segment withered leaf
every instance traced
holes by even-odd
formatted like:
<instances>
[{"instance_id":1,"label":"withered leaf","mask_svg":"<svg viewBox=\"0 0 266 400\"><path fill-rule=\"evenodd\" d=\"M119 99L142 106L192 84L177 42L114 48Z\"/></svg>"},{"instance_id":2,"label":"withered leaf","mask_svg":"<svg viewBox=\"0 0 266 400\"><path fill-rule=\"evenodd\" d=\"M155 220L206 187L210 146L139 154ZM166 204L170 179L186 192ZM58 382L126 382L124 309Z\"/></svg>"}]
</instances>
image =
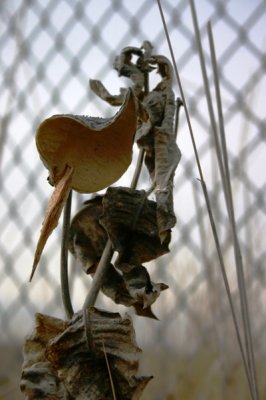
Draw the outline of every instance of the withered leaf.
<instances>
[{"instance_id":1,"label":"withered leaf","mask_svg":"<svg viewBox=\"0 0 266 400\"><path fill-rule=\"evenodd\" d=\"M58 377L58 372L53 368L51 364L46 358L45 354L47 343L54 337L66 329L66 324L64 321L41 314L36 314L35 327L33 333L25 339L23 351L24 359L22 370L21 381L20 386L21 390L24 394L26 399L31 400L39 399L58 400L73 400L67 393L63 384Z\"/></svg>"},{"instance_id":2,"label":"withered leaf","mask_svg":"<svg viewBox=\"0 0 266 400\"><path fill-rule=\"evenodd\" d=\"M116 106L118 106L122 104L127 89L121 88L120 89L120 94L118 95L114 95L110 94L108 90L106 88L101 81L92 79L90 79L90 89L99 97L104 101L111 105ZM143 121L146 121L148 119L148 115L141 102L138 98L139 97L137 91L133 88L136 99L135 97L136 102L138 118L139 118ZM140 80L137 76L137 87L139 87L138 83L143 81L143 73L140 72L141 78L140 76ZM139 88L141 88L140 93L142 93L142 86Z\"/></svg>"},{"instance_id":3,"label":"withered leaf","mask_svg":"<svg viewBox=\"0 0 266 400\"><path fill-rule=\"evenodd\" d=\"M165 240L167 231L175 226L176 220L173 208L173 181L175 170L181 158L181 154L176 142L173 127L176 107L174 93L172 89L172 67L170 62L165 56L151 56L151 62L157 65L158 71L162 78L161 82L144 98L143 105L149 116L149 121L144 124L140 125L136 135L136 140L139 146L145 150L145 163L148 169L150 175L156 187L156 198L158 205L158 225L160 238L162 242Z\"/></svg>"},{"instance_id":4,"label":"withered leaf","mask_svg":"<svg viewBox=\"0 0 266 400\"><path fill-rule=\"evenodd\" d=\"M125 47L115 59L114 63L114 67L118 72L119 76L124 76L132 80L135 96L139 100L138 115L140 120L136 134L135 140L141 148L145 150L145 163L147 167L151 178L156 188L156 199L158 203L158 220L159 236L162 243L167 239L167 231L175 226L176 220L173 207L173 181L175 170L180 160L181 156L180 150L177 146L173 129L176 107L175 97L172 88L173 69L171 63L166 57L159 55L152 55L152 45L146 41L141 48L133 47ZM121 88L121 94L115 96L111 95L101 82L96 80L90 80L91 88L99 97L113 105L120 104L123 90ZM151 91L146 94L145 87L145 74L153 69L153 65L157 67L157 71L162 78L158 85ZM133 55L138 57L135 63L133 60Z\"/></svg>"},{"instance_id":5,"label":"withered leaf","mask_svg":"<svg viewBox=\"0 0 266 400\"><path fill-rule=\"evenodd\" d=\"M35 326L32 334L27 336L24 343L24 362L23 366L29 366L33 359L35 362L40 361L44 361L44 350L49 340L65 330L67 326L67 322L63 321L63 320L46 315L38 313L35 316Z\"/></svg>"},{"instance_id":6,"label":"withered leaf","mask_svg":"<svg viewBox=\"0 0 266 400\"><path fill-rule=\"evenodd\" d=\"M148 272L143 266L134 266L127 264L120 265L120 270L119 272L111 263L107 269L101 291L116 303L129 307L134 306L137 315L158 319L151 310L151 305L157 298L162 290L166 289L166 285L151 282ZM69 249L81 265L84 271L88 274L94 274L107 240L108 236L104 228L99 224L99 220L103 212L102 200L104 196L98 196L86 202L86 205L74 217L71 223L70 232Z\"/></svg>"},{"instance_id":7,"label":"withered leaf","mask_svg":"<svg viewBox=\"0 0 266 400\"><path fill-rule=\"evenodd\" d=\"M108 267L101 290L107 296L112 299L115 303L124 305L128 307L133 306L137 315L157 319L151 308L151 306L159 296L162 290L168 289L168 286L162 283L156 283L152 282L148 273L148 272L144 266L127 266L128 270L126 272L124 267L122 272L120 272L111 264Z\"/></svg>"},{"instance_id":8,"label":"withered leaf","mask_svg":"<svg viewBox=\"0 0 266 400\"><path fill-rule=\"evenodd\" d=\"M117 397L126 400L139 399L144 389L151 377L136 377L139 365L138 356L141 351L136 344L134 328L129 316L122 317L117 313L110 313L93 308L90 311L90 326L93 343L93 350L88 348L85 332L82 313L75 314L71 320L67 322L52 319L47 316L38 316L36 320L36 326L32 335L26 341L24 348L24 362L22 375L21 388L25 395L30 399L42 398L49 399L64 399L73 400L84 399L98 400L102 399L113 400L110 382L110 378L106 362L107 358ZM39 357L40 350L39 345L41 346L41 365Z\"/></svg>"},{"instance_id":9,"label":"withered leaf","mask_svg":"<svg viewBox=\"0 0 266 400\"><path fill-rule=\"evenodd\" d=\"M138 115L140 120L135 139L139 146L145 150L145 162L152 180L156 188L156 199L158 203L158 220L159 234L161 242L167 239L167 231L175 226L176 220L173 207L173 181L175 170L180 160L181 156L180 150L177 146L173 129L176 107L175 97L172 88L173 69L171 63L166 57L159 55L152 55L152 45L146 40L141 48L133 47L125 47L115 59L114 63L114 67L118 72L119 76L124 76L132 80L135 96L139 100L138 111ZM90 81L91 88L99 97L113 105L120 104L122 94L125 89L121 89L121 94L112 96L100 81L94 80ZM156 87L151 91L146 94L145 87L145 73L150 72L155 66L162 79ZM133 60L133 55L138 57L136 61Z\"/></svg>"},{"instance_id":10,"label":"withered leaf","mask_svg":"<svg viewBox=\"0 0 266 400\"><path fill-rule=\"evenodd\" d=\"M47 241L50 235L57 225L63 208L66 201L68 197L70 190L71 182L73 174L73 168L68 166L65 169L64 173L58 182L50 199L48 205L45 215L41 230L39 239L37 243L34 259L32 270L30 277L30 282L32 279L35 271L39 262L42 252Z\"/></svg>"},{"instance_id":11,"label":"withered leaf","mask_svg":"<svg viewBox=\"0 0 266 400\"><path fill-rule=\"evenodd\" d=\"M148 272L145 267L126 264L117 262L120 268L119 272L111 263L107 269L101 291L116 303L121 304L128 307L133 306L137 314L156 319L156 317L152 311L150 306L157 298L162 290L166 289L166 285L151 282ZM103 227L98 223L103 213L102 196L97 196L86 202L86 206L76 214L71 222L70 231L69 249L81 265L84 271L88 274L94 274L103 251L108 237L107 233Z\"/></svg>"},{"instance_id":12,"label":"withered leaf","mask_svg":"<svg viewBox=\"0 0 266 400\"><path fill-rule=\"evenodd\" d=\"M143 98L145 89L145 73L153 70L148 62L151 54L152 45L146 40L141 48L133 47L132 46L123 48L120 54L115 57L113 65L118 72L119 76L123 76L130 79L133 84L132 88L136 97L140 100ZM124 87L120 89L120 95L111 95L105 87L101 81L90 79L90 87L93 92L103 100L114 106L120 105L122 101L125 90ZM137 56L137 61L133 63L133 56Z\"/></svg>"},{"instance_id":13,"label":"withered leaf","mask_svg":"<svg viewBox=\"0 0 266 400\"><path fill-rule=\"evenodd\" d=\"M181 152L177 146L173 134L161 128L155 128L155 134L154 138L156 158L155 167L155 177L156 187L155 191L157 206L157 221L162 243L165 239L167 231L175 226L176 219L173 207L173 182L175 171L181 157Z\"/></svg>"},{"instance_id":14,"label":"withered leaf","mask_svg":"<svg viewBox=\"0 0 266 400\"><path fill-rule=\"evenodd\" d=\"M166 233L167 236L162 244L161 242L157 225L157 207L155 202L147 199L145 191L141 191L122 187L115 188L109 187L103 199L103 215L100 220L100 222L106 230L113 244L114 249L119 252L119 258L116 265L126 263L132 265L140 265L158 257L169 251L168 245L171 237L170 229Z\"/></svg>"},{"instance_id":15,"label":"withered leaf","mask_svg":"<svg viewBox=\"0 0 266 400\"><path fill-rule=\"evenodd\" d=\"M157 206L155 202L147 199L145 191L140 191L132 189L120 187L112 188L110 186L104 196L98 196L86 202L86 205L76 215L71 222L70 233L69 250L78 258L86 272L94 272L89 269L95 267L100 258L106 242L108 235L112 242L114 250L119 252L119 258L116 264L118 266L123 264L140 265L164 254L169 251L168 245L171 238L171 233L169 229L166 233L167 237L162 244L160 240L157 224Z\"/></svg>"},{"instance_id":16,"label":"withered leaf","mask_svg":"<svg viewBox=\"0 0 266 400\"><path fill-rule=\"evenodd\" d=\"M54 370L49 362L39 362L34 364L28 368L24 368L22 373L20 387L25 396L25 399L30 400L42 399L49 400L74 400L66 391L63 384L59 379L56 371Z\"/></svg>"},{"instance_id":17,"label":"withered leaf","mask_svg":"<svg viewBox=\"0 0 266 400\"><path fill-rule=\"evenodd\" d=\"M141 48L133 47L129 46L124 48L119 55L115 58L113 66L118 72L119 76L123 76L128 78L132 81L133 85L133 89L135 94L138 98L142 98L144 94L145 76L144 72L146 65L144 58L144 55ZM137 61L133 63L133 55L137 56Z\"/></svg>"},{"instance_id":18,"label":"withered leaf","mask_svg":"<svg viewBox=\"0 0 266 400\"><path fill-rule=\"evenodd\" d=\"M134 300L134 303L142 306L143 309L150 307L150 305L154 303L159 296L162 290L169 288L166 284L160 283L156 283L152 282L147 270L144 266L140 265L138 266L130 266L129 270L123 272L123 277L128 291L130 295Z\"/></svg>"},{"instance_id":19,"label":"withered leaf","mask_svg":"<svg viewBox=\"0 0 266 400\"><path fill-rule=\"evenodd\" d=\"M124 93L122 92L121 94L117 95L111 95L102 83L102 82L98 80L90 79L89 84L90 82L90 89L99 97L111 105L115 106L119 106L122 104L123 100Z\"/></svg>"},{"instance_id":20,"label":"withered leaf","mask_svg":"<svg viewBox=\"0 0 266 400\"><path fill-rule=\"evenodd\" d=\"M107 233L103 227L99 224L99 220L103 213L102 196L96 196L88 201L87 201L85 205L74 217L71 222L69 234L69 250L79 261L82 267L86 273L90 273L94 271L100 259L106 243L107 241Z\"/></svg>"}]
</instances>

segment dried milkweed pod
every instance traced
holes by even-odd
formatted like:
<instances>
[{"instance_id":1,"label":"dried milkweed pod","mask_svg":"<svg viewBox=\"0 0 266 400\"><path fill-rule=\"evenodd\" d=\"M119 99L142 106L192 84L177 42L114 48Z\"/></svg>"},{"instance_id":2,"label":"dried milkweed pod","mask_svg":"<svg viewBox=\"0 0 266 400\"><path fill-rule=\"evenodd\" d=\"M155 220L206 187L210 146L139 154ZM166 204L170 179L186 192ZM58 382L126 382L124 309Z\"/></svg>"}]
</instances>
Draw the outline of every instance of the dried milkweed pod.
<instances>
[{"instance_id":1,"label":"dried milkweed pod","mask_svg":"<svg viewBox=\"0 0 266 400\"><path fill-rule=\"evenodd\" d=\"M73 168L73 174L70 187L78 192L87 193L92 193L102 189L108 186L120 178L131 163L133 141L136 128L136 111L134 95L131 90L129 90L122 106L118 113L112 118L100 118L70 115L55 115L43 121L37 130L36 139L36 145L41 158L44 164L49 170L49 179L52 185L56 185L62 177L67 165Z\"/></svg>"},{"instance_id":2,"label":"dried milkweed pod","mask_svg":"<svg viewBox=\"0 0 266 400\"><path fill-rule=\"evenodd\" d=\"M49 171L49 182L56 187L48 205L36 251L31 276L31 280L39 261L42 251L49 236L56 226L62 210L71 189L84 193L92 193L108 186L120 178L127 169L131 162L133 144L137 121L137 113L134 93L129 89L119 112L113 118L100 118L70 115L55 115L43 121L37 130L36 143L41 159Z\"/></svg>"}]
</instances>

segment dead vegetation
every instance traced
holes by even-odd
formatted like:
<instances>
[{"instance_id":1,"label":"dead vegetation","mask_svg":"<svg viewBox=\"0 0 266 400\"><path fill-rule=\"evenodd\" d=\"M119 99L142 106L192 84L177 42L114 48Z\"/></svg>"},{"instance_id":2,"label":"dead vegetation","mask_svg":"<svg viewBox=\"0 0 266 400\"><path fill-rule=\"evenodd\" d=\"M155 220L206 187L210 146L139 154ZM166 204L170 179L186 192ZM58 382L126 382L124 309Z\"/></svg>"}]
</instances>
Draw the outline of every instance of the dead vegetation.
<instances>
[{"instance_id":1,"label":"dead vegetation","mask_svg":"<svg viewBox=\"0 0 266 400\"><path fill-rule=\"evenodd\" d=\"M223 122L217 65L211 27L209 22L208 32L214 79L219 121L215 121L194 2L190 2L217 159L221 178L234 252L241 309L241 322L236 314L208 192L200 162L183 90L174 59L161 5L159 0L158 4L165 29L174 68L166 57L154 54L150 42L144 42L141 48L125 47L115 59L114 66L119 75L129 78L132 83L132 90L121 89L119 95L112 95L101 82L92 79L90 83L91 89L102 99L112 105L122 106L120 112L109 121L75 116L55 116L43 122L39 129L38 142L44 139L44 146L49 155L43 153L43 143L37 146L42 159L49 170L49 180L56 188L46 214L33 266L32 277L49 234L56 225L64 205L69 208L72 190L90 193L103 189L115 182L127 168L131 160L133 137L139 148L139 158L130 188L109 187L103 195L91 197L73 219L71 225L66 222L62 245L62 295L68 321L57 321L41 315L37 316L35 331L25 342L23 370L21 388L27 398L112 399L120 398L139 399L151 377L138 376L138 348L134 340L134 330L130 318L96 309L94 305L100 290L116 303L129 307L133 306L137 315L156 318L151 306L168 285L153 282L146 267L141 265L168 252L172 229L176 221L173 205L173 179L181 154L176 144L175 122L178 118L177 105L172 87L174 70L178 83L188 124L215 245L241 356L241 364L227 369L228 381L220 385L215 357L211 352L200 354L190 362L182 359L181 364L201 371L213 369L212 386L204 373L191 380L177 377L177 396L188 399L196 396L199 389L199 379L201 387L206 383L205 398L218 398L228 392L234 381L238 383L238 370L244 368L249 395L255 400L259 398L248 304L241 252L237 234ZM69 249L85 273L93 277L92 286L81 311L73 313L67 279L67 258L63 254ZM150 179L150 187L142 191L136 189L142 165L144 159ZM91 156L97 155L95 165L87 165L87 152L73 146L74 142L81 142L81 149L86 149L85 140L93 150ZM156 67L160 77L160 83L150 91L148 75ZM128 132L127 141L122 135L106 144L111 137L116 137L115 122L122 118L119 133ZM77 135L67 143L60 136L74 129ZM50 150L59 149L59 159L56 152L51 156ZM110 128L109 137L100 134ZM155 194L156 202L149 199L151 193ZM58 132L61 139L54 139L54 132ZM113 148L119 148L119 153L112 154ZM124 323L130 329L124 330ZM130 98L131 107L127 107ZM92 185L87 188L87 181Z\"/></svg>"},{"instance_id":2,"label":"dead vegetation","mask_svg":"<svg viewBox=\"0 0 266 400\"><path fill-rule=\"evenodd\" d=\"M31 275L32 279L48 237L56 226L62 210L65 205L61 268L61 285L63 301L68 320L64 321L40 314L36 316L34 332L25 341L21 389L27 399L43 398L50 399L139 399L151 377L137 376L139 349L136 344L134 330L130 317L104 311L93 307L100 290L116 303L129 307L133 306L137 315L157 319L151 307L168 285L153 282L143 263L153 260L168 252L171 239L171 229L175 226L176 219L173 208L173 179L181 154L176 144L175 120L178 110L172 87L172 66L165 56L153 55L151 43L145 41L141 48L127 47L121 51L114 64L119 74L130 79L133 85L131 90L120 89L120 95L111 96L100 81L91 81L91 87L97 95L111 104L120 105L121 109L113 118L105 119L56 115L45 120L37 130L36 143L41 159L49 171L49 181L55 188L47 209L36 251ZM74 312L68 290L67 249L71 252L86 274L93 276L92 287L85 300L82 312ZM130 188L120 187L109 187L103 195L92 196L69 224L71 195L72 190L93 193L115 182L125 171L130 163L134 139L139 147L139 158ZM136 189L142 166L143 158L150 177L150 187L141 191ZM149 91L149 74L155 67L160 77L160 82L153 90ZM156 202L148 198L154 191ZM116 251L117 256L113 263L113 256ZM137 54L136 62L131 58Z\"/></svg>"}]
</instances>

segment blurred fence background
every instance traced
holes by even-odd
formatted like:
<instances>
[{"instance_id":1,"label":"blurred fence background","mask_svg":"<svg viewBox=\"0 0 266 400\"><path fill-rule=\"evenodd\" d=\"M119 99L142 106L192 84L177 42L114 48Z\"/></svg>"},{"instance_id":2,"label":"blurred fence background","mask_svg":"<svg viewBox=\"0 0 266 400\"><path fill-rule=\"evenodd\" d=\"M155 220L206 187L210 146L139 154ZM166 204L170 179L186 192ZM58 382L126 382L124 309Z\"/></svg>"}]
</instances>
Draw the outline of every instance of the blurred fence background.
<instances>
[{"instance_id":1,"label":"blurred fence background","mask_svg":"<svg viewBox=\"0 0 266 400\"><path fill-rule=\"evenodd\" d=\"M35 248L45 208L52 189L46 181L47 172L39 159L35 146L35 131L41 121L52 114L63 113L109 116L117 112L90 92L88 84L89 78L102 80L112 94L118 93L120 87L128 85L127 81L118 77L112 66L114 58L125 46L141 46L145 39L153 44L155 53L170 56L156 0L123 0L3 0L0 5L0 104L1 122L0 145L0 227L0 343L3 356L0 373L0 399L21 398L18 392L22 344L24 336L31 331L35 312L44 312L63 318L63 312L59 284L60 223L50 239L32 283L28 283ZM170 253L148 267L153 279L167 283L171 288L162 294L154 310L161 322L134 318L137 338L147 357L143 362L145 373L156 375L147 398L158 399L174 398L176 390L182 398L223 398L224 390L234 391L232 380L236 381L241 394L231 398L246 398L247 389L241 365L236 364L239 356L232 320L215 250L185 117L181 110L178 143L183 155L175 176L175 209L177 217ZM265 0L202 0L196 3L203 44L208 67L210 63L206 24L211 19L219 67L221 89L237 223L244 263L256 358L258 363L265 357L266 317L265 235L266 231L265 171L266 141L265 121L266 65L266 4ZM235 305L239 309L239 298L234 261L220 179L212 147L210 128L189 4L186 0L161 0L189 110L206 182L210 194ZM83 275L71 260L71 282L75 310L79 309L90 286L90 279ZM193 386L206 397L190 397L180 388ZM75 195L73 214L87 197ZM128 185L132 171L131 167L118 184ZM99 303L114 311L119 308L102 298ZM260 374L265 366L259 364L258 375L261 386ZM212 73L209 68L209 78L213 89ZM212 384L220 397L214 397ZM176 82L173 90L180 96Z\"/></svg>"}]
</instances>

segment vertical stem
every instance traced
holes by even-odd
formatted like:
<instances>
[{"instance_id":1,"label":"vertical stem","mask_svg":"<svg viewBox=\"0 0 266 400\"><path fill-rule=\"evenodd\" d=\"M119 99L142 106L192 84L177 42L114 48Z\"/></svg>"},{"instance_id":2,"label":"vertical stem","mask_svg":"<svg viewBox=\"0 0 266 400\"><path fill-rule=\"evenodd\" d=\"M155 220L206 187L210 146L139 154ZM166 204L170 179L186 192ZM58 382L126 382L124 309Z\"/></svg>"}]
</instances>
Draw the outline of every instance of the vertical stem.
<instances>
[{"instance_id":1,"label":"vertical stem","mask_svg":"<svg viewBox=\"0 0 266 400\"><path fill-rule=\"evenodd\" d=\"M134 173L130 187L131 189L135 189L137 186L137 185L141 171L142 166L144 157L144 153L145 153L143 149L142 148L139 152L137 162L136 168L134 172Z\"/></svg>"},{"instance_id":2,"label":"vertical stem","mask_svg":"<svg viewBox=\"0 0 266 400\"><path fill-rule=\"evenodd\" d=\"M73 315L73 309L70 296L68 276L68 249L69 233L70 221L72 198L72 191L70 190L67 201L64 208L63 219L62 237L61 248L60 271L61 287L61 291L62 299L66 316L70 319Z\"/></svg>"},{"instance_id":3,"label":"vertical stem","mask_svg":"<svg viewBox=\"0 0 266 400\"><path fill-rule=\"evenodd\" d=\"M100 260L95 273L93 280L92 286L85 300L83 307L83 315L86 335L88 347L92 350L93 343L91 339L90 322L89 318L90 308L94 306L98 295L103 283L104 277L111 261L114 252L112 247L112 243L109 237L104 249ZM139 153L138 160L134 175L130 186L133 190L137 185L141 170L144 153L142 150Z\"/></svg>"},{"instance_id":4,"label":"vertical stem","mask_svg":"<svg viewBox=\"0 0 266 400\"><path fill-rule=\"evenodd\" d=\"M259 398L257 383L254 352L250 320L250 316L245 282L243 262L238 238L237 231L234 208L229 166L227 154L227 147L222 109L222 105L218 75L218 70L214 42L212 32L211 24L209 21L208 26L208 34L213 70L215 87L217 102L217 108L219 119L219 125L221 137L221 143L225 180L225 186L224 190L226 193L227 201L226 203L233 236L233 242L238 283L240 298L241 310L244 329L248 365L250 372L254 400Z\"/></svg>"},{"instance_id":5,"label":"vertical stem","mask_svg":"<svg viewBox=\"0 0 266 400\"><path fill-rule=\"evenodd\" d=\"M103 252L95 273L92 286L85 300L83 308L85 317L86 319L86 310L90 307L94 306L99 292L101 288L105 273L111 261L113 254L112 244L110 239L108 239ZM141 170L144 153L144 151L140 150L138 160L133 178L130 187L133 189L135 189L137 185Z\"/></svg>"},{"instance_id":6,"label":"vertical stem","mask_svg":"<svg viewBox=\"0 0 266 400\"><path fill-rule=\"evenodd\" d=\"M104 249L100 260L93 278L93 281L92 286L85 300L83 308L84 310L90 307L94 306L95 303L99 292L101 288L105 273L111 261L113 254L112 244L110 239L108 239Z\"/></svg>"}]
</instances>

